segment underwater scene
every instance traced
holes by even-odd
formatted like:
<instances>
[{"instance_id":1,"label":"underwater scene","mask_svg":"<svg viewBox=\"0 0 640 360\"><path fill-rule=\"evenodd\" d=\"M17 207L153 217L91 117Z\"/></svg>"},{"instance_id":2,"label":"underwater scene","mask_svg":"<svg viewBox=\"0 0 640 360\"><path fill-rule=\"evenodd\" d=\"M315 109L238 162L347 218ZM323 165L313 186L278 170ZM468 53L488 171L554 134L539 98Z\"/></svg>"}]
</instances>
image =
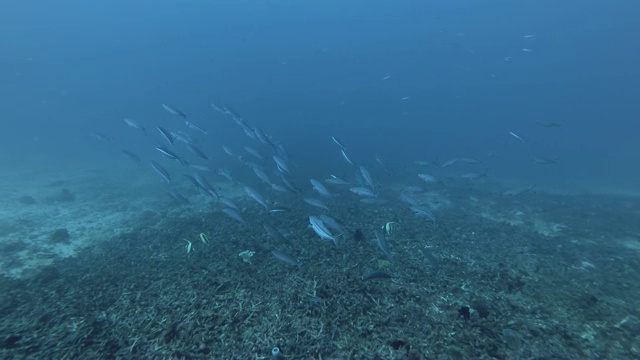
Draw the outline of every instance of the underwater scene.
<instances>
[{"instance_id":1,"label":"underwater scene","mask_svg":"<svg viewBox=\"0 0 640 360\"><path fill-rule=\"evenodd\" d=\"M215 0L100 2L65 0L57 2L8 0L0 13L0 106L0 359L316 359L321 360L640 359L640 66L640 4L630 1L423 1Z\"/></svg>"}]
</instances>

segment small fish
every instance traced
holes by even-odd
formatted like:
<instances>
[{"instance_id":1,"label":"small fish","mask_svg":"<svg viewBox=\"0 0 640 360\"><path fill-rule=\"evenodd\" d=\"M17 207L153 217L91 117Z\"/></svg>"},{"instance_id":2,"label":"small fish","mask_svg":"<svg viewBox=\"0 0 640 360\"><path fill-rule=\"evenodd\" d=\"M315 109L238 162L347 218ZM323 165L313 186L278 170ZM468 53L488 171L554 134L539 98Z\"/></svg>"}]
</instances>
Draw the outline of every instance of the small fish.
<instances>
[{"instance_id":1,"label":"small fish","mask_svg":"<svg viewBox=\"0 0 640 360\"><path fill-rule=\"evenodd\" d=\"M286 264L294 266L301 267L301 263L296 259L285 253L279 250L275 249L274 248L271 252L274 257L280 261Z\"/></svg>"},{"instance_id":2,"label":"small fish","mask_svg":"<svg viewBox=\"0 0 640 360\"><path fill-rule=\"evenodd\" d=\"M346 148L346 145L338 138L337 137L332 135L331 137L334 142L335 143L343 150L347 149Z\"/></svg>"},{"instance_id":3,"label":"small fish","mask_svg":"<svg viewBox=\"0 0 640 360\"><path fill-rule=\"evenodd\" d=\"M346 231L342 225L338 223L335 219L327 215L323 214L319 215L318 216L318 217L326 226L332 230L336 231L339 235L337 236L339 236L346 233Z\"/></svg>"},{"instance_id":4,"label":"small fish","mask_svg":"<svg viewBox=\"0 0 640 360\"><path fill-rule=\"evenodd\" d=\"M227 146L226 145L222 145L223 151L228 155L234 157L236 156L234 152Z\"/></svg>"},{"instance_id":5,"label":"small fish","mask_svg":"<svg viewBox=\"0 0 640 360\"><path fill-rule=\"evenodd\" d=\"M306 197L302 199L308 204L316 207L321 208L327 211L329 211L329 209L327 205L323 202L320 200L313 198Z\"/></svg>"},{"instance_id":6,"label":"small fish","mask_svg":"<svg viewBox=\"0 0 640 360\"><path fill-rule=\"evenodd\" d=\"M233 219L237 221L243 225L246 225L246 222L242 218L234 209L228 208L224 208L222 211L228 216Z\"/></svg>"},{"instance_id":7,"label":"small fish","mask_svg":"<svg viewBox=\"0 0 640 360\"><path fill-rule=\"evenodd\" d=\"M167 183L171 183L171 178L169 174L166 169L156 162L154 161L150 161L150 165Z\"/></svg>"},{"instance_id":8,"label":"small fish","mask_svg":"<svg viewBox=\"0 0 640 360\"><path fill-rule=\"evenodd\" d=\"M262 156L254 149L248 146L245 146L244 148L247 152L255 157L261 161L263 161L264 160Z\"/></svg>"},{"instance_id":9,"label":"small fish","mask_svg":"<svg viewBox=\"0 0 640 360\"><path fill-rule=\"evenodd\" d=\"M102 133L96 132L91 132L90 135L97 139L101 141L107 142L111 142L113 141L113 137L106 135Z\"/></svg>"},{"instance_id":10,"label":"small fish","mask_svg":"<svg viewBox=\"0 0 640 360\"><path fill-rule=\"evenodd\" d=\"M453 158L449 160L448 160L441 166L442 168L450 166L454 164L459 161L459 158Z\"/></svg>"},{"instance_id":11,"label":"small fish","mask_svg":"<svg viewBox=\"0 0 640 360\"><path fill-rule=\"evenodd\" d=\"M268 207L265 200L264 199L256 190L248 186L245 186L244 189L247 194L248 195L266 209L268 210Z\"/></svg>"},{"instance_id":12,"label":"small fish","mask_svg":"<svg viewBox=\"0 0 640 360\"><path fill-rule=\"evenodd\" d=\"M463 178L469 180L477 180L482 178L487 177L487 171L480 173L467 173L460 176Z\"/></svg>"},{"instance_id":13,"label":"small fish","mask_svg":"<svg viewBox=\"0 0 640 360\"><path fill-rule=\"evenodd\" d=\"M369 172L364 166L360 166L360 172L362 176L367 184L372 190L375 188L374 185L373 180Z\"/></svg>"},{"instance_id":14,"label":"small fish","mask_svg":"<svg viewBox=\"0 0 640 360\"><path fill-rule=\"evenodd\" d=\"M200 232L199 237L202 243L207 244L209 244L209 240L205 233L201 233Z\"/></svg>"},{"instance_id":15,"label":"small fish","mask_svg":"<svg viewBox=\"0 0 640 360\"><path fill-rule=\"evenodd\" d=\"M274 239L275 240L282 243L288 243L288 241L284 236L278 229L271 225L264 222L263 226L268 235Z\"/></svg>"},{"instance_id":16,"label":"small fish","mask_svg":"<svg viewBox=\"0 0 640 360\"><path fill-rule=\"evenodd\" d=\"M558 128L562 126L558 123L551 121L536 121L537 124L544 127L551 128Z\"/></svg>"},{"instance_id":17,"label":"small fish","mask_svg":"<svg viewBox=\"0 0 640 360\"><path fill-rule=\"evenodd\" d=\"M344 160L348 163L352 165L355 165L349 158L345 152L344 148L343 150L342 148L341 153L342 155Z\"/></svg>"},{"instance_id":18,"label":"small fish","mask_svg":"<svg viewBox=\"0 0 640 360\"><path fill-rule=\"evenodd\" d=\"M557 159L553 159L538 157L531 157L532 161L537 164L550 165L548 164L558 165Z\"/></svg>"},{"instance_id":19,"label":"small fish","mask_svg":"<svg viewBox=\"0 0 640 360\"><path fill-rule=\"evenodd\" d=\"M230 170L226 169L219 169L218 172L219 175L227 179L228 181L233 182L234 182L234 179L231 174Z\"/></svg>"},{"instance_id":20,"label":"small fish","mask_svg":"<svg viewBox=\"0 0 640 360\"><path fill-rule=\"evenodd\" d=\"M122 151L126 156L132 160L137 163L141 163L141 161L140 157L130 151L126 150L122 150Z\"/></svg>"},{"instance_id":21,"label":"small fish","mask_svg":"<svg viewBox=\"0 0 640 360\"><path fill-rule=\"evenodd\" d=\"M159 146L155 148L162 156L170 159L180 161L181 157L180 157L176 154L170 150L169 150L162 146Z\"/></svg>"},{"instance_id":22,"label":"small fish","mask_svg":"<svg viewBox=\"0 0 640 360\"><path fill-rule=\"evenodd\" d=\"M457 161L460 162L468 164L479 164L481 161L477 159L473 158L466 157L464 158L458 158Z\"/></svg>"},{"instance_id":23,"label":"small fish","mask_svg":"<svg viewBox=\"0 0 640 360\"><path fill-rule=\"evenodd\" d=\"M186 145L189 150L198 157L204 160L209 160L209 158L204 152L194 145L192 144L188 144Z\"/></svg>"},{"instance_id":24,"label":"small fish","mask_svg":"<svg viewBox=\"0 0 640 360\"><path fill-rule=\"evenodd\" d=\"M385 234L381 231L379 230L375 230L375 238L374 240L379 249L382 251L387 258L391 258L393 256L392 255L388 249L388 245L387 240Z\"/></svg>"},{"instance_id":25,"label":"small fish","mask_svg":"<svg viewBox=\"0 0 640 360\"><path fill-rule=\"evenodd\" d=\"M252 168L256 176L264 182L269 185L273 184L272 183L265 171L260 166L256 165L257 166L252 166Z\"/></svg>"},{"instance_id":26,"label":"small fish","mask_svg":"<svg viewBox=\"0 0 640 360\"><path fill-rule=\"evenodd\" d=\"M419 203L413 198L404 192L400 194L401 199L406 203L412 206L419 206Z\"/></svg>"},{"instance_id":27,"label":"small fish","mask_svg":"<svg viewBox=\"0 0 640 360\"><path fill-rule=\"evenodd\" d=\"M434 183L438 182L438 179L434 176L429 174L423 173L417 175L422 180L427 183Z\"/></svg>"},{"instance_id":28,"label":"small fish","mask_svg":"<svg viewBox=\"0 0 640 360\"><path fill-rule=\"evenodd\" d=\"M279 171L283 173L290 174L289 168L287 163L283 157L277 154L272 157L275 162L277 167Z\"/></svg>"},{"instance_id":29,"label":"small fish","mask_svg":"<svg viewBox=\"0 0 640 360\"><path fill-rule=\"evenodd\" d=\"M433 162L422 160L417 160L413 162L417 165L423 166L427 166L433 164Z\"/></svg>"},{"instance_id":30,"label":"small fish","mask_svg":"<svg viewBox=\"0 0 640 360\"><path fill-rule=\"evenodd\" d=\"M175 144L174 143L174 138L170 132L163 128L159 126L157 126L157 128L160 133L165 140L171 145Z\"/></svg>"},{"instance_id":31,"label":"small fish","mask_svg":"<svg viewBox=\"0 0 640 360\"><path fill-rule=\"evenodd\" d=\"M191 129L198 131L199 131L204 134L208 134L208 131L204 129L198 125L192 122L185 120L185 125Z\"/></svg>"},{"instance_id":32,"label":"small fish","mask_svg":"<svg viewBox=\"0 0 640 360\"><path fill-rule=\"evenodd\" d=\"M349 190L353 193L359 195L359 196L370 197L374 197L376 196L372 190L368 188L364 187L351 187Z\"/></svg>"},{"instance_id":33,"label":"small fish","mask_svg":"<svg viewBox=\"0 0 640 360\"><path fill-rule=\"evenodd\" d=\"M533 52L533 50L529 48L522 48L521 50L524 52Z\"/></svg>"},{"instance_id":34,"label":"small fish","mask_svg":"<svg viewBox=\"0 0 640 360\"><path fill-rule=\"evenodd\" d=\"M365 281L378 280L390 279L393 277L388 273L380 271L372 271L365 274L361 277L361 280L367 282Z\"/></svg>"},{"instance_id":35,"label":"small fish","mask_svg":"<svg viewBox=\"0 0 640 360\"><path fill-rule=\"evenodd\" d=\"M184 204L190 204L190 201L184 196L175 190L169 190L171 191L167 191L167 194L173 198L177 203Z\"/></svg>"},{"instance_id":36,"label":"small fish","mask_svg":"<svg viewBox=\"0 0 640 360\"><path fill-rule=\"evenodd\" d=\"M319 217L313 216L309 217L310 224L315 233L320 236L321 239L325 240L329 240L333 242L337 247L337 240Z\"/></svg>"},{"instance_id":37,"label":"small fish","mask_svg":"<svg viewBox=\"0 0 640 360\"><path fill-rule=\"evenodd\" d=\"M331 174L329 178L324 181L335 185L349 185L351 184L347 181L340 178L336 176Z\"/></svg>"},{"instance_id":38,"label":"small fish","mask_svg":"<svg viewBox=\"0 0 640 360\"><path fill-rule=\"evenodd\" d=\"M429 210L424 207L415 205L411 205L410 208L412 212L421 217L425 217L429 219L430 220L435 221L435 216Z\"/></svg>"},{"instance_id":39,"label":"small fish","mask_svg":"<svg viewBox=\"0 0 640 360\"><path fill-rule=\"evenodd\" d=\"M283 186L273 183L271 184L271 188L275 191L282 193L290 193L290 190L287 188Z\"/></svg>"},{"instance_id":40,"label":"small fish","mask_svg":"<svg viewBox=\"0 0 640 360\"><path fill-rule=\"evenodd\" d=\"M215 190L204 177L200 174L195 174L194 178L197 184L197 186L201 192L202 193L211 197L215 200L217 201L219 200L219 196L217 192Z\"/></svg>"},{"instance_id":41,"label":"small fish","mask_svg":"<svg viewBox=\"0 0 640 360\"><path fill-rule=\"evenodd\" d=\"M125 118L124 121L127 125L135 129L141 130L145 135L145 136L147 135L146 130L146 128L135 121L127 118Z\"/></svg>"},{"instance_id":42,"label":"small fish","mask_svg":"<svg viewBox=\"0 0 640 360\"><path fill-rule=\"evenodd\" d=\"M521 137L513 132L509 131L509 134L516 138L518 140L523 143L525 143L525 140Z\"/></svg>"},{"instance_id":43,"label":"small fish","mask_svg":"<svg viewBox=\"0 0 640 360\"><path fill-rule=\"evenodd\" d=\"M264 144L268 145L272 145L272 143L268 135L261 129L257 127L256 126L253 130L254 133L257 139Z\"/></svg>"},{"instance_id":44,"label":"small fish","mask_svg":"<svg viewBox=\"0 0 640 360\"><path fill-rule=\"evenodd\" d=\"M185 114L181 111L168 105L164 104L162 104L162 107L168 112L174 115L179 116L186 119L186 114Z\"/></svg>"},{"instance_id":45,"label":"small fish","mask_svg":"<svg viewBox=\"0 0 640 360\"><path fill-rule=\"evenodd\" d=\"M310 179L311 185L312 183L312 188L321 195L325 197L331 198L333 196L324 185L317 180L313 179Z\"/></svg>"},{"instance_id":46,"label":"small fish","mask_svg":"<svg viewBox=\"0 0 640 360\"><path fill-rule=\"evenodd\" d=\"M510 189L502 193L502 195L509 196L517 196L526 192L530 191L536 187L536 185L529 185L531 186L527 186Z\"/></svg>"},{"instance_id":47,"label":"small fish","mask_svg":"<svg viewBox=\"0 0 640 360\"><path fill-rule=\"evenodd\" d=\"M186 144L192 144L196 142L191 137L191 136L185 133L180 131L175 131L177 132L171 132L171 135L177 140L182 142Z\"/></svg>"},{"instance_id":48,"label":"small fish","mask_svg":"<svg viewBox=\"0 0 640 360\"><path fill-rule=\"evenodd\" d=\"M194 249L192 245L191 241L187 240L188 239L183 239L187 244L185 246L185 250L187 254L191 253Z\"/></svg>"},{"instance_id":49,"label":"small fish","mask_svg":"<svg viewBox=\"0 0 640 360\"><path fill-rule=\"evenodd\" d=\"M191 164L189 164L189 167L198 171L207 172L212 172L215 170L205 165Z\"/></svg>"}]
</instances>

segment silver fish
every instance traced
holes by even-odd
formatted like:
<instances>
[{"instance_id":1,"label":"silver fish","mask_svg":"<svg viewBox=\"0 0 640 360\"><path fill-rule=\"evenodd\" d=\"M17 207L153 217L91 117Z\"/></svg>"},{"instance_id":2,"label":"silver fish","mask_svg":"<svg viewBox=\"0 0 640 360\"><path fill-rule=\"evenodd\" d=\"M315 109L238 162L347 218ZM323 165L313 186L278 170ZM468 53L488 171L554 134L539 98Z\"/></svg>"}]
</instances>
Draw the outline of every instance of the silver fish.
<instances>
[{"instance_id":1,"label":"silver fish","mask_svg":"<svg viewBox=\"0 0 640 360\"><path fill-rule=\"evenodd\" d=\"M242 218L234 209L228 208L224 208L222 211L228 216L233 219L237 221L243 225L246 225L246 222Z\"/></svg>"},{"instance_id":2,"label":"silver fish","mask_svg":"<svg viewBox=\"0 0 640 360\"><path fill-rule=\"evenodd\" d=\"M228 146L224 145L222 147L224 152L228 155L233 157L237 156L235 154Z\"/></svg>"},{"instance_id":3,"label":"silver fish","mask_svg":"<svg viewBox=\"0 0 640 360\"><path fill-rule=\"evenodd\" d=\"M256 176L260 179L267 184L271 186L272 183L265 171L259 166L252 166L252 168Z\"/></svg>"},{"instance_id":4,"label":"silver fish","mask_svg":"<svg viewBox=\"0 0 640 360\"><path fill-rule=\"evenodd\" d=\"M373 180L369 172L364 166L360 166L360 172L368 186L373 190L375 188L374 185Z\"/></svg>"},{"instance_id":5,"label":"silver fish","mask_svg":"<svg viewBox=\"0 0 640 360\"><path fill-rule=\"evenodd\" d=\"M185 114L181 111L175 108L165 104L162 104L162 107L168 112L174 115L179 116L183 118L186 118L186 114Z\"/></svg>"},{"instance_id":6,"label":"silver fish","mask_svg":"<svg viewBox=\"0 0 640 360\"><path fill-rule=\"evenodd\" d=\"M553 159L538 157L531 157L532 161L537 164L550 165L550 164L557 165L558 165L557 159Z\"/></svg>"},{"instance_id":7,"label":"silver fish","mask_svg":"<svg viewBox=\"0 0 640 360\"><path fill-rule=\"evenodd\" d=\"M141 130L145 135L145 136L147 135L145 127L141 125L135 121L127 118L124 119L124 120L127 125L135 129Z\"/></svg>"},{"instance_id":8,"label":"silver fish","mask_svg":"<svg viewBox=\"0 0 640 360\"><path fill-rule=\"evenodd\" d=\"M525 143L525 140L521 137L513 132L509 131L510 136L511 135L518 140L523 143Z\"/></svg>"},{"instance_id":9,"label":"silver fish","mask_svg":"<svg viewBox=\"0 0 640 360\"><path fill-rule=\"evenodd\" d=\"M349 182L338 177L334 175L330 174L330 178L326 179L325 182L330 183L336 185L350 185L350 183Z\"/></svg>"},{"instance_id":10,"label":"silver fish","mask_svg":"<svg viewBox=\"0 0 640 360\"><path fill-rule=\"evenodd\" d=\"M365 274L360 279L364 282L374 280L378 280L391 279L392 277L390 274L382 271L372 271Z\"/></svg>"},{"instance_id":11,"label":"silver fish","mask_svg":"<svg viewBox=\"0 0 640 360\"><path fill-rule=\"evenodd\" d=\"M326 226L319 217L313 216L309 217L310 224L312 228L321 239L326 240L332 240L337 247L337 240Z\"/></svg>"},{"instance_id":12,"label":"silver fish","mask_svg":"<svg viewBox=\"0 0 640 360\"><path fill-rule=\"evenodd\" d=\"M273 155L273 159L275 162L279 171L289 174L290 173L289 168L284 158L279 155L275 154L277 155Z\"/></svg>"},{"instance_id":13,"label":"silver fish","mask_svg":"<svg viewBox=\"0 0 640 360\"><path fill-rule=\"evenodd\" d=\"M219 169L218 172L218 174L224 177L231 182L234 182L234 180L231 174L230 170L226 169Z\"/></svg>"},{"instance_id":14,"label":"silver fish","mask_svg":"<svg viewBox=\"0 0 640 360\"><path fill-rule=\"evenodd\" d=\"M206 135L209 132L198 125L192 122L185 120L185 125L190 128L201 132Z\"/></svg>"},{"instance_id":15,"label":"silver fish","mask_svg":"<svg viewBox=\"0 0 640 360\"><path fill-rule=\"evenodd\" d=\"M187 144L187 148L194 154L198 157L204 160L209 160L209 157L201 150L196 146L192 144Z\"/></svg>"},{"instance_id":16,"label":"silver fish","mask_svg":"<svg viewBox=\"0 0 640 360\"><path fill-rule=\"evenodd\" d=\"M510 189L502 193L502 195L509 196L517 196L532 190L537 186L535 185L529 185L531 186L527 186Z\"/></svg>"},{"instance_id":17,"label":"silver fish","mask_svg":"<svg viewBox=\"0 0 640 360\"><path fill-rule=\"evenodd\" d=\"M413 198L409 195L403 192L403 193L400 194L401 199L406 203L413 206L419 206L419 203Z\"/></svg>"},{"instance_id":18,"label":"silver fish","mask_svg":"<svg viewBox=\"0 0 640 360\"><path fill-rule=\"evenodd\" d=\"M157 126L157 128L160 133L165 140L171 145L175 144L174 143L174 139L171 133L165 129L159 126Z\"/></svg>"},{"instance_id":19,"label":"silver fish","mask_svg":"<svg viewBox=\"0 0 640 360\"><path fill-rule=\"evenodd\" d=\"M141 161L140 157L130 151L126 150L122 150L123 153L132 160L137 163L141 163Z\"/></svg>"},{"instance_id":20,"label":"silver fish","mask_svg":"<svg viewBox=\"0 0 640 360\"><path fill-rule=\"evenodd\" d=\"M418 206L414 205L409 207L411 208L410 209L417 215L421 217L425 217L429 219L430 220L435 221L435 217L431 212L431 211L426 208L422 206Z\"/></svg>"},{"instance_id":21,"label":"silver fish","mask_svg":"<svg viewBox=\"0 0 640 360\"><path fill-rule=\"evenodd\" d=\"M351 187L349 190L353 193L354 193L360 196L370 197L374 197L376 196L371 189L364 187Z\"/></svg>"},{"instance_id":22,"label":"silver fish","mask_svg":"<svg viewBox=\"0 0 640 360\"><path fill-rule=\"evenodd\" d=\"M274 248L271 252L274 257L280 261L287 264L294 266L300 267L301 263L297 260L289 255L279 250L275 249Z\"/></svg>"},{"instance_id":23,"label":"silver fish","mask_svg":"<svg viewBox=\"0 0 640 360\"><path fill-rule=\"evenodd\" d=\"M186 144L192 144L196 142L191 137L191 136L185 133L180 131L175 131L177 132L171 132L171 135L177 140L182 142Z\"/></svg>"},{"instance_id":24,"label":"silver fish","mask_svg":"<svg viewBox=\"0 0 640 360\"><path fill-rule=\"evenodd\" d=\"M314 198L310 198L306 197L302 199L308 204L316 207L321 208L327 211L329 211L329 209L326 204L325 204L320 200Z\"/></svg>"},{"instance_id":25,"label":"silver fish","mask_svg":"<svg viewBox=\"0 0 640 360\"><path fill-rule=\"evenodd\" d=\"M288 241L284 236L278 229L271 225L264 222L263 226L269 236L273 238L277 241L283 243L288 243Z\"/></svg>"},{"instance_id":26,"label":"silver fish","mask_svg":"<svg viewBox=\"0 0 640 360\"><path fill-rule=\"evenodd\" d=\"M345 144L338 138L332 135L331 137L334 142L343 150L347 149L346 148Z\"/></svg>"},{"instance_id":27,"label":"silver fish","mask_svg":"<svg viewBox=\"0 0 640 360\"><path fill-rule=\"evenodd\" d=\"M150 161L150 165L167 183L171 183L171 178L169 174L166 169L156 162L154 161Z\"/></svg>"},{"instance_id":28,"label":"silver fish","mask_svg":"<svg viewBox=\"0 0 640 360\"><path fill-rule=\"evenodd\" d=\"M341 154L342 154L344 160L350 164L353 165L355 165L349 158L345 152L344 150L345 149L341 150Z\"/></svg>"},{"instance_id":29,"label":"silver fish","mask_svg":"<svg viewBox=\"0 0 640 360\"><path fill-rule=\"evenodd\" d=\"M481 173L467 173L460 176L463 178L469 180L477 180L483 178L487 176L487 173L485 172Z\"/></svg>"},{"instance_id":30,"label":"silver fish","mask_svg":"<svg viewBox=\"0 0 640 360\"><path fill-rule=\"evenodd\" d=\"M157 148L156 146L156 150L161 153L161 155L165 157L170 159L179 161L182 158L178 156L178 155L162 146L158 146Z\"/></svg>"},{"instance_id":31,"label":"silver fish","mask_svg":"<svg viewBox=\"0 0 640 360\"><path fill-rule=\"evenodd\" d=\"M267 145L271 145L272 144L270 139L266 133L261 129L257 127L256 126L253 130L254 133L257 139L261 142Z\"/></svg>"},{"instance_id":32,"label":"silver fish","mask_svg":"<svg viewBox=\"0 0 640 360\"><path fill-rule=\"evenodd\" d=\"M248 146L245 146L244 148L248 153L252 155L258 159L262 161L264 160L262 156L254 149Z\"/></svg>"},{"instance_id":33,"label":"silver fish","mask_svg":"<svg viewBox=\"0 0 640 360\"><path fill-rule=\"evenodd\" d=\"M178 203L183 204L190 204L189 200L184 196L175 190L171 190L166 193L170 196Z\"/></svg>"},{"instance_id":34,"label":"silver fish","mask_svg":"<svg viewBox=\"0 0 640 360\"><path fill-rule=\"evenodd\" d=\"M379 230L375 230L375 242L379 249L389 258L393 257L388 249L388 245L385 234L381 231Z\"/></svg>"},{"instance_id":35,"label":"silver fish","mask_svg":"<svg viewBox=\"0 0 640 360\"><path fill-rule=\"evenodd\" d=\"M221 197L220 202L229 208L234 209L232 210L240 211L239 207L232 201L230 199L226 198L222 198Z\"/></svg>"},{"instance_id":36,"label":"silver fish","mask_svg":"<svg viewBox=\"0 0 640 360\"><path fill-rule=\"evenodd\" d=\"M326 226L332 230L336 231L340 235L345 234L346 232L345 228L340 224L333 218L329 216L324 214L321 214L317 216Z\"/></svg>"},{"instance_id":37,"label":"silver fish","mask_svg":"<svg viewBox=\"0 0 640 360\"><path fill-rule=\"evenodd\" d=\"M442 167L444 167L442 168L450 166L456 163L459 159L457 158L453 158L449 160L444 163L443 163Z\"/></svg>"},{"instance_id":38,"label":"silver fish","mask_svg":"<svg viewBox=\"0 0 640 360\"><path fill-rule=\"evenodd\" d=\"M316 191L321 195L325 197L331 198L333 196L327 189L324 185L317 180L313 179L310 179L311 185L312 183L312 188Z\"/></svg>"},{"instance_id":39,"label":"silver fish","mask_svg":"<svg viewBox=\"0 0 640 360\"><path fill-rule=\"evenodd\" d=\"M438 179L434 176L430 174L422 173L417 176L422 180L427 183L434 183L438 182Z\"/></svg>"},{"instance_id":40,"label":"silver fish","mask_svg":"<svg viewBox=\"0 0 640 360\"><path fill-rule=\"evenodd\" d=\"M254 189L248 186L245 186L244 189L247 194L248 195L266 209L268 210L268 207L266 202L262 196Z\"/></svg>"}]
</instances>

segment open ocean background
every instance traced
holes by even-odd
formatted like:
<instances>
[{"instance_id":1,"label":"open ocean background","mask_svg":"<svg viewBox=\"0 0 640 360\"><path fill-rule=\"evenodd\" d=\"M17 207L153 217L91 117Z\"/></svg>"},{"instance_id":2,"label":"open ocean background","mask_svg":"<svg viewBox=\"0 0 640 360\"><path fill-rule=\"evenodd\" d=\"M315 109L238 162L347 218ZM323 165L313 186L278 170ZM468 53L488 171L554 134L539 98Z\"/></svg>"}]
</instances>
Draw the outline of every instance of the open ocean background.
<instances>
[{"instance_id":1,"label":"open ocean background","mask_svg":"<svg viewBox=\"0 0 640 360\"><path fill-rule=\"evenodd\" d=\"M591 191L637 193L640 180L640 142L638 137L640 105L636 91L640 82L638 4L631 1L541 1L174 1L97 2L75 1L7 1L0 15L1 73L0 102L3 112L0 127L0 147L4 171L11 171L12 166L43 162L74 166L99 163L115 172L122 170L102 148L89 143L88 134L94 130L112 136L118 144L130 144L140 139L122 123L125 116L149 125L172 122L159 104L168 103L186 111L215 137L234 125L214 117L208 103L222 100L280 138L306 166L316 166L312 155L325 152L328 137L335 132L365 156L376 152L396 165L418 159L441 160L460 155L482 157L495 152L489 166L493 178L548 185L563 190L581 188ZM562 166L544 169L531 165L530 156L558 158ZM536 121L554 121L563 126L550 130L536 125ZM508 135L511 130L529 141L525 148Z\"/></svg>"}]
</instances>

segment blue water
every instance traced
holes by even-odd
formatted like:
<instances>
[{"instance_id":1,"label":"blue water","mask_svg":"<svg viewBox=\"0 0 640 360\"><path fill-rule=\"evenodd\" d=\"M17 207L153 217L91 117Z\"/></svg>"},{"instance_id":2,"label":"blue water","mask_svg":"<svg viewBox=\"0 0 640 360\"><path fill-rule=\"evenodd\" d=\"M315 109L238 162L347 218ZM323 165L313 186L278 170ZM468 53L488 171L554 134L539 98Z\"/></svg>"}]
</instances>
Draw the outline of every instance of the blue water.
<instances>
[{"instance_id":1,"label":"blue water","mask_svg":"<svg viewBox=\"0 0 640 360\"><path fill-rule=\"evenodd\" d=\"M166 102L188 113L191 119L210 130L209 152L218 151L221 139L243 139L231 122L213 113L209 105L213 100L230 104L248 120L281 140L297 162L311 165L332 146L328 136L336 134L349 143L355 157L372 163L374 152L398 167L421 159L443 161L456 156L481 158L493 178L566 189L570 187L617 192L639 191L640 159L638 86L640 82L639 4L632 1L392 1L55 1L4 1L0 11L0 108L0 149L5 168L53 160L59 164L107 163L109 159L122 157L95 144L89 134L96 131L113 137L115 146L142 153L151 144L123 124L123 117L135 119L152 129L157 125L170 126L177 121L159 105ZM532 164L531 156L558 158L559 167ZM535 121L560 122L561 128L542 128ZM508 134L511 130L527 140L523 145Z\"/></svg>"}]
</instances>

